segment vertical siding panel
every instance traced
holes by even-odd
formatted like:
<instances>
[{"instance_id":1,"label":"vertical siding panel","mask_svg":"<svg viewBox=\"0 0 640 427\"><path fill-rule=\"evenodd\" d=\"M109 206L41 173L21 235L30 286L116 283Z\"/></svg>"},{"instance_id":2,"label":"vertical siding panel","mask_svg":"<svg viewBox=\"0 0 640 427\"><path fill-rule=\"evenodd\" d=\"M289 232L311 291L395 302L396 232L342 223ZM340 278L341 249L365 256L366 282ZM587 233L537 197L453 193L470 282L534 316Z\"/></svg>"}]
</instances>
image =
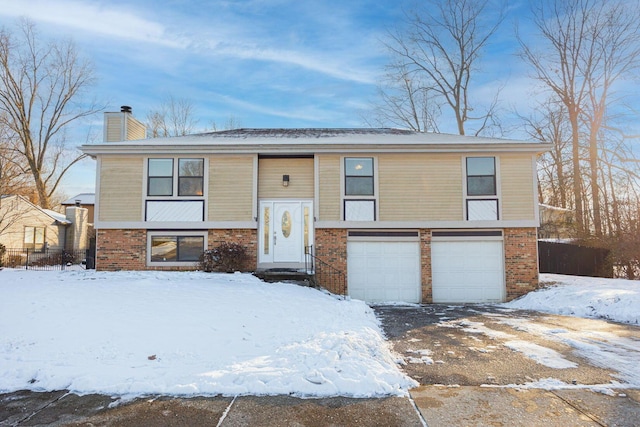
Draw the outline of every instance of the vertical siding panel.
<instances>
[{"instance_id":1,"label":"vertical siding panel","mask_svg":"<svg viewBox=\"0 0 640 427\"><path fill-rule=\"evenodd\" d=\"M463 216L461 159L460 155L440 154L385 154L378 156L379 176L379 188L380 220L385 221L453 220L462 220Z\"/></svg>"},{"instance_id":2,"label":"vertical siding panel","mask_svg":"<svg viewBox=\"0 0 640 427\"><path fill-rule=\"evenodd\" d=\"M501 155L500 160L502 215L504 220L530 220L535 219L535 212L537 201L536 195L534 193L534 174L532 158L530 154L524 154L520 155Z\"/></svg>"},{"instance_id":3,"label":"vertical siding panel","mask_svg":"<svg viewBox=\"0 0 640 427\"><path fill-rule=\"evenodd\" d=\"M101 161L100 179L99 200L99 220L104 221L142 221L143 179L144 162L142 157L120 157L102 156Z\"/></svg>"},{"instance_id":4,"label":"vertical siding panel","mask_svg":"<svg viewBox=\"0 0 640 427\"><path fill-rule=\"evenodd\" d=\"M340 220L340 202L341 198L340 189L340 155L321 155L318 157L319 193L319 220L328 221L336 221Z\"/></svg>"},{"instance_id":5,"label":"vertical siding panel","mask_svg":"<svg viewBox=\"0 0 640 427\"><path fill-rule=\"evenodd\" d=\"M258 198L263 199L291 198L302 199L313 199L314 195L314 158L265 158L259 160ZM290 183L288 187L283 187L282 182L283 175L290 175Z\"/></svg>"},{"instance_id":6,"label":"vertical siding panel","mask_svg":"<svg viewBox=\"0 0 640 427\"><path fill-rule=\"evenodd\" d=\"M209 157L208 221L253 221L253 155L219 155Z\"/></svg>"}]
</instances>

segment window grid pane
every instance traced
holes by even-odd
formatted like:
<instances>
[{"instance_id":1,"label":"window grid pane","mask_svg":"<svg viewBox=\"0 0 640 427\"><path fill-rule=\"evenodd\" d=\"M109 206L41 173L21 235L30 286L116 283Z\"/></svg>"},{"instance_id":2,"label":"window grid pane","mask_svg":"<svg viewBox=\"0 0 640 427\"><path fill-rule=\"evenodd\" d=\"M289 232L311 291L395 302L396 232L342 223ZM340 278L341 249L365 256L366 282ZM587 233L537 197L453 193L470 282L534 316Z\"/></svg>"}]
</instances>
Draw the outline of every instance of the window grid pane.
<instances>
[{"instance_id":1,"label":"window grid pane","mask_svg":"<svg viewBox=\"0 0 640 427\"><path fill-rule=\"evenodd\" d=\"M148 177L148 196L173 196L173 177Z\"/></svg>"},{"instance_id":2,"label":"window grid pane","mask_svg":"<svg viewBox=\"0 0 640 427\"><path fill-rule=\"evenodd\" d=\"M178 196L203 196L203 177L179 177L179 187Z\"/></svg>"},{"instance_id":3,"label":"window grid pane","mask_svg":"<svg viewBox=\"0 0 640 427\"><path fill-rule=\"evenodd\" d=\"M179 176L182 177L186 176L197 177L202 177L204 173L204 159L179 159Z\"/></svg>"},{"instance_id":4,"label":"window grid pane","mask_svg":"<svg viewBox=\"0 0 640 427\"><path fill-rule=\"evenodd\" d=\"M471 157L467 159L467 176L490 176L495 175L495 157Z\"/></svg>"},{"instance_id":5,"label":"window grid pane","mask_svg":"<svg viewBox=\"0 0 640 427\"><path fill-rule=\"evenodd\" d=\"M345 158L345 176L373 176L373 158Z\"/></svg>"},{"instance_id":6,"label":"window grid pane","mask_svg":"<svg viewBox=\"0 0 640 427\"><path fill-rule=\"evenodd\" d=\"M151 246L151 256L150 260L153 262L171 262L177 260L177 238L174 236L153 236Z\"/></svg>"},{"instance_id":7,"label":"window grid pane","mask_svg":"<svg viewBox=\"0 0 640 427\"><path fill-rule=\"evenodd\" d=\"M374 192L373 177L346 177L345 195L358 195L373 196Z\"/></svg>"},{"instance_id":8,"label":"window grid pane","mask_svg":"<svg viewBox=\"0 0 640 427\"><path fill-rule=\"evenodd\" d=\"M148 176L153 177L173 177L173 159L149 159L148 164Z\"/></svg>"},{"instance_id":9,"label":"window grid pane","mask_svg":"<svg viewBox=\"0 0 640 427\"><path fill-rule=\"evenodd\" d=\"M497 195L496 194L495 176L471 176L467 178L467 194L470 196Z\"/></svg>"},{"instance_id":10,"label":"window grid pane","mask_svg":"<svg viewBox=\"0 0 640 427\"><path fill-rule=\"evenodd\" d=\"M200 236L178 236L178 251L177 260L180 261L198 261L198 260L204 249L204 237Z\"/></svg>"}]
</instances>

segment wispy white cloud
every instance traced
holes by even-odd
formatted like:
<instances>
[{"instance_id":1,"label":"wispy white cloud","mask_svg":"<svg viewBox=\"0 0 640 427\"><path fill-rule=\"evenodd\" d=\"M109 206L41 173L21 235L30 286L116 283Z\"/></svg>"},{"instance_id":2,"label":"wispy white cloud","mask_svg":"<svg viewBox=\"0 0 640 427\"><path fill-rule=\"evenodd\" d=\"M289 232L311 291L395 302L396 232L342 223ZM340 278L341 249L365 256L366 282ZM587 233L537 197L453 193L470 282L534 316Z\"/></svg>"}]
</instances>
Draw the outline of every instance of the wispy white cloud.
<instances>
[{"instance_id":1,"label":"wispy white cloud","mask_svg":"<svg viewBox=\"0 0 640 427\"><path fill-rule=\"evenodd\" d=\"M172 47L186 47L186 41L169 34L166 28L160 23L151 21L136 15L134 11L121 8L115 8L109 3L100 4L83 2L71 0L59 0L55 2L48 0L31 0L27 2L11 0L0 0L0 15L12 17L27 17L35 21L39 21L68 28L68 29L82 31L118 39L157 44Z\"/></svg>"},{"instance_id":2,"label":"wispy white cloud","mask_svg":"<svg viewBox=\"0 0 640 427\"><path fill-rule=\"evenodd\" d=\"M244 60L269 62L291 65L338 79L364 84L373 84L376 77L364 66L353 65L350 60L354 55L344 50L337 49L330 55L314 46L300 46L300 48L283 48L280 40L272 36L261 34L244 19L239 17L236 26L223 22L224 15L215 18L215 26L210 21L203 23L197 15L189 18L191 22L184 22L185 16L172 16L172 21L166 24L143 17L144 9L135 9L121 4L92 2L83 2L76 0L61 0L54 2L47 0L32 0L28 3L12 0L0 0L0 16L18 17L26 16L33 20L63 27L72 31L79 31L108 38L115 42L140 42L163 47L182 49L191 49L198 54L213 57L227 57Z\"/></svg>"},{"instance_id":3,"label":"wispy white cloud","mask_svg":"<svg viewBox=\"0 0 640 427\"><path fill-rule=\"evenodd\" d=\"M244 110L267 115L272 116L290 119L316 122L330 119L329 114L325 111L313 108L309 109L308 107L303 109L297 108L295 112L288 111L283 109L270 106L261 105L254 103L238 99L227 95L219 94L213 94L212 96L217 98L226 104L234 106Z\"/></svg>"}]
</instances>

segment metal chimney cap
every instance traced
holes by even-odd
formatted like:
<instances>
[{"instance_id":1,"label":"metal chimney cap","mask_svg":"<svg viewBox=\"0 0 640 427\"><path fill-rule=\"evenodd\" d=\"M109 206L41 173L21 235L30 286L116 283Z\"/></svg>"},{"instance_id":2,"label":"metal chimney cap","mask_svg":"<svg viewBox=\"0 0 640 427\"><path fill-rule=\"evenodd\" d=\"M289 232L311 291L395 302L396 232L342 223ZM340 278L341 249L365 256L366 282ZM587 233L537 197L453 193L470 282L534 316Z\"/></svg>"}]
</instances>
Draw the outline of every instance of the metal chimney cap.
<instances>
[{"instance_id":1,"label":"metal chimney cap","mask_svg":"<svg viewBox=\"0 0 640 427\"><path fill-rule=\"evenodd\" d=\"M122 106L121 107L121 112L126 113L132 113L132 107L124 105Z\"/></svg>"}]
</instances>

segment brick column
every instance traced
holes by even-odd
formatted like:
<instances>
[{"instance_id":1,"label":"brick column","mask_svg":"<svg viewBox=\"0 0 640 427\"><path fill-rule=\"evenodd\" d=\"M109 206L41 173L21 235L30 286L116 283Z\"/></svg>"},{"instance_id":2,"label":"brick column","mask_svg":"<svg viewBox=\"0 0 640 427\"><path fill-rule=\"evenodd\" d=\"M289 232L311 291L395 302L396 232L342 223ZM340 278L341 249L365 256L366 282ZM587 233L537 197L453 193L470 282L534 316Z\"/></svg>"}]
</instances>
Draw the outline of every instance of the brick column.
<instances>
[{"instance_id":1,"label":"brick column","mask_svg":"<svg viewBox=\"0 0 640 427\"><path fill-rule=\"evenodd\" d=\"M318 262L316 262L316 278L321 286L334 293L339 294L347 294L348 287L347 282L347 229L315 229L314 244L315 256L344 274L343 279L334 271Z\"/></svg>"},{"instance_id":2,"label":"brick column","mask_svg":"<svg viewBox=\"0 0 640 427\"><path fill-rule=\"evenodd\" d=\"M420 246L421 268L421 303L433 303L432 288L432 279L431 256L431 229L422 229L420 232Z\"/></svg>"},{"instance_id":3,"label":"brick column","mask_svg":"<svg viewBox=\"0 0 640 427\"><path fill-rule=\"evenodd\" d=\"M506 301L512 300L538 288L538 262L537 239L537 228L510 228L504 230L505 266L505 275L507 292Z\"/></svg>"}]
</instances>

